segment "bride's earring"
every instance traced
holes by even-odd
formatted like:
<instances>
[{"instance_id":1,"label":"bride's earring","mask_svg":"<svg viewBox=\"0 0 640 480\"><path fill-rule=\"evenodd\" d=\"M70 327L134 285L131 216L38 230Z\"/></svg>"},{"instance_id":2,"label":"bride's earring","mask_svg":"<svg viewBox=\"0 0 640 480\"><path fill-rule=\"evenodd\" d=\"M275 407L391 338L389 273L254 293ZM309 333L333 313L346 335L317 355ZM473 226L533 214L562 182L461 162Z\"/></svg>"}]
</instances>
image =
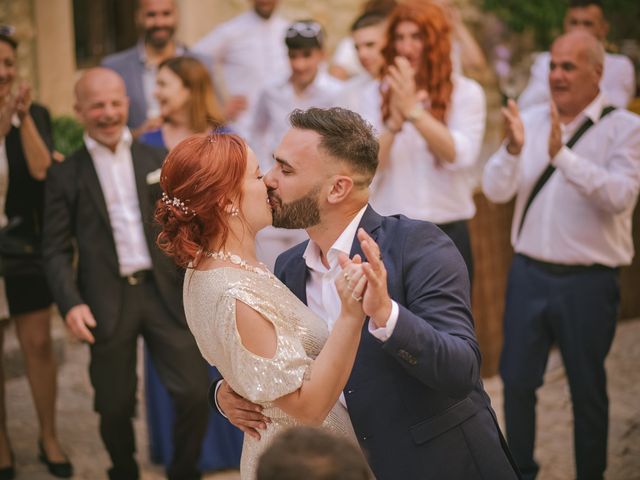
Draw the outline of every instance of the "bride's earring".
<instances>
[{"instance_id":1,"label":"bride's earring","mask_svg":"<svg viewBox=\"0 0 640 480\"><path fill-rule=\"evenodd\" d=\"M236 217L239 215L239 211L238 207L231 205L229 205L226 210L227 210L227 213L232 217Z\"/></svg>"}]
</instances>

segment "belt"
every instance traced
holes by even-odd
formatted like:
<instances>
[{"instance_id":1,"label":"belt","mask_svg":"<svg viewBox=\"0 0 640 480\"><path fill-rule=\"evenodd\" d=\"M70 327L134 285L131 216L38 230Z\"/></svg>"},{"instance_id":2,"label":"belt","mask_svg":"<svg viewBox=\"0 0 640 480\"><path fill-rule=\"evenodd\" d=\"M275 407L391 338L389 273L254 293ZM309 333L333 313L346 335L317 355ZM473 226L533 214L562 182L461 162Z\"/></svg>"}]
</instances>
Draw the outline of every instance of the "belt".
<instances>
[{"instance_id":1,"label":"belt","mask_svg":"<svg viewBox=\"0 0 640 480\"><path fill-rule=\"evenodd\" d=\"M152 270L140 270L127 275L122 277L129 285L133 286L141 284L147 282L152 279Z\"/></svg>"},{"instance_id":2,"label":"belt","mask_svg":"<svg viewBox=\"0 0 640 480\"><path fill-rule=\"evenodd\" d=\"M551 274L558 275L566 275L583 273L601 271L609 271L611 272L619 270L615 267L611 267L600 264L582 265L573 265L557 264L534 259L522 254L515 254L523 258L528 263L534 265Z\"/></svg>"}]
</instances>

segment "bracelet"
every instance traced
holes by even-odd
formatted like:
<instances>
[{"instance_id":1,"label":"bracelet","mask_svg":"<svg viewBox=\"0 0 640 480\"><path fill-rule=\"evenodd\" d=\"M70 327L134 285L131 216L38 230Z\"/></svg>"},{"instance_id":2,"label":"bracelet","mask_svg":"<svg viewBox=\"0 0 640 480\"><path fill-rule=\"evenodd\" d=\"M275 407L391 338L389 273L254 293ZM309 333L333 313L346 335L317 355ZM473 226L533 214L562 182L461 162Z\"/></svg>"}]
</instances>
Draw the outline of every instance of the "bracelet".
<instances>
[{"instance_id":1,"label":"bracelet","mask_svg":"<svg viewBox=\"0 0 640 480\"><path fill-rule=\"evenodd\" d=\"M424 108L421 104L417 104L407 113L406 117L409 122L414 123L420 119L426 114L426 110Z\"/></svg>"}]
</instances>

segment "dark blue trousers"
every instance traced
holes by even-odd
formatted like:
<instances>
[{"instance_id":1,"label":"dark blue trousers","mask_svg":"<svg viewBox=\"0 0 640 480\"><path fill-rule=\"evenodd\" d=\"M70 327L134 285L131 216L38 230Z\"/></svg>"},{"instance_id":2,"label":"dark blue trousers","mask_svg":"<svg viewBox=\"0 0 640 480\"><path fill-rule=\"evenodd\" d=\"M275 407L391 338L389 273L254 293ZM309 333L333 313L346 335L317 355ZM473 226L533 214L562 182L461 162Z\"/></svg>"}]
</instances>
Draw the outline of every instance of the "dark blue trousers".
<instances>
[{"instance_id":1,"label":"dark blue trousers","mask_svg":"<svg viewBox=\"0 0 640 480\"><path fill-rule=\"evenodd\" d=\"M574 418L574 437L577 478L581 480L602 479L606 467L608 424L608 401L604 363L614 336L619 300L618 270L603 268L580 269L563 271L516 254L513 260L508 283L504 322L504 343L500 364L500 371L504 385L504 406L508 444L525 479L535 479L539 467L534 459L536 389L542 385L550 347L555 343L559 346L570 387Z\"/></svg>"}]
</instances>

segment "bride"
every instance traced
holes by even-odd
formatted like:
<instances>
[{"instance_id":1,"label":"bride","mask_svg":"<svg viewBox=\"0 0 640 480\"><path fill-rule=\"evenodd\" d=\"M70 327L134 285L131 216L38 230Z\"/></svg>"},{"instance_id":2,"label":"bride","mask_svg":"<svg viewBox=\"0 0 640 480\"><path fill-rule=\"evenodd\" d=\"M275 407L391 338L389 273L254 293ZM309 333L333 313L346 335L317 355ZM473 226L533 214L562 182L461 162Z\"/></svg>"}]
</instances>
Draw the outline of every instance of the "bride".
<instances>
[{"instance_id":1,"label":"bride","mask_svg":"<svg viewBox=\"0 0 640 480\"><path fill-rule=\"evenodd\" d=\"M183 292L187 322L205 359L217 368L234 391L245 398L262 406L264 415L272 419L260 440L245 434L241 464L241 478L253 479L259 455L279 431L297 424L317 425L357 441L346 409L338 400L352 369L365 316L360 301L367 284L359 259L352 262L345 255L340 260L343 273L335 281L341 301L341 313L330 336L325 322L314 314L255 258L255 233L272 222L271 209L256 157L240 137L229 134L193 135L180 143L171 151L163 166L160 181L164 194L157 207L156 216L162 227L157 244L180 265L187 268Z\"/></svg>"}]
</instances>

